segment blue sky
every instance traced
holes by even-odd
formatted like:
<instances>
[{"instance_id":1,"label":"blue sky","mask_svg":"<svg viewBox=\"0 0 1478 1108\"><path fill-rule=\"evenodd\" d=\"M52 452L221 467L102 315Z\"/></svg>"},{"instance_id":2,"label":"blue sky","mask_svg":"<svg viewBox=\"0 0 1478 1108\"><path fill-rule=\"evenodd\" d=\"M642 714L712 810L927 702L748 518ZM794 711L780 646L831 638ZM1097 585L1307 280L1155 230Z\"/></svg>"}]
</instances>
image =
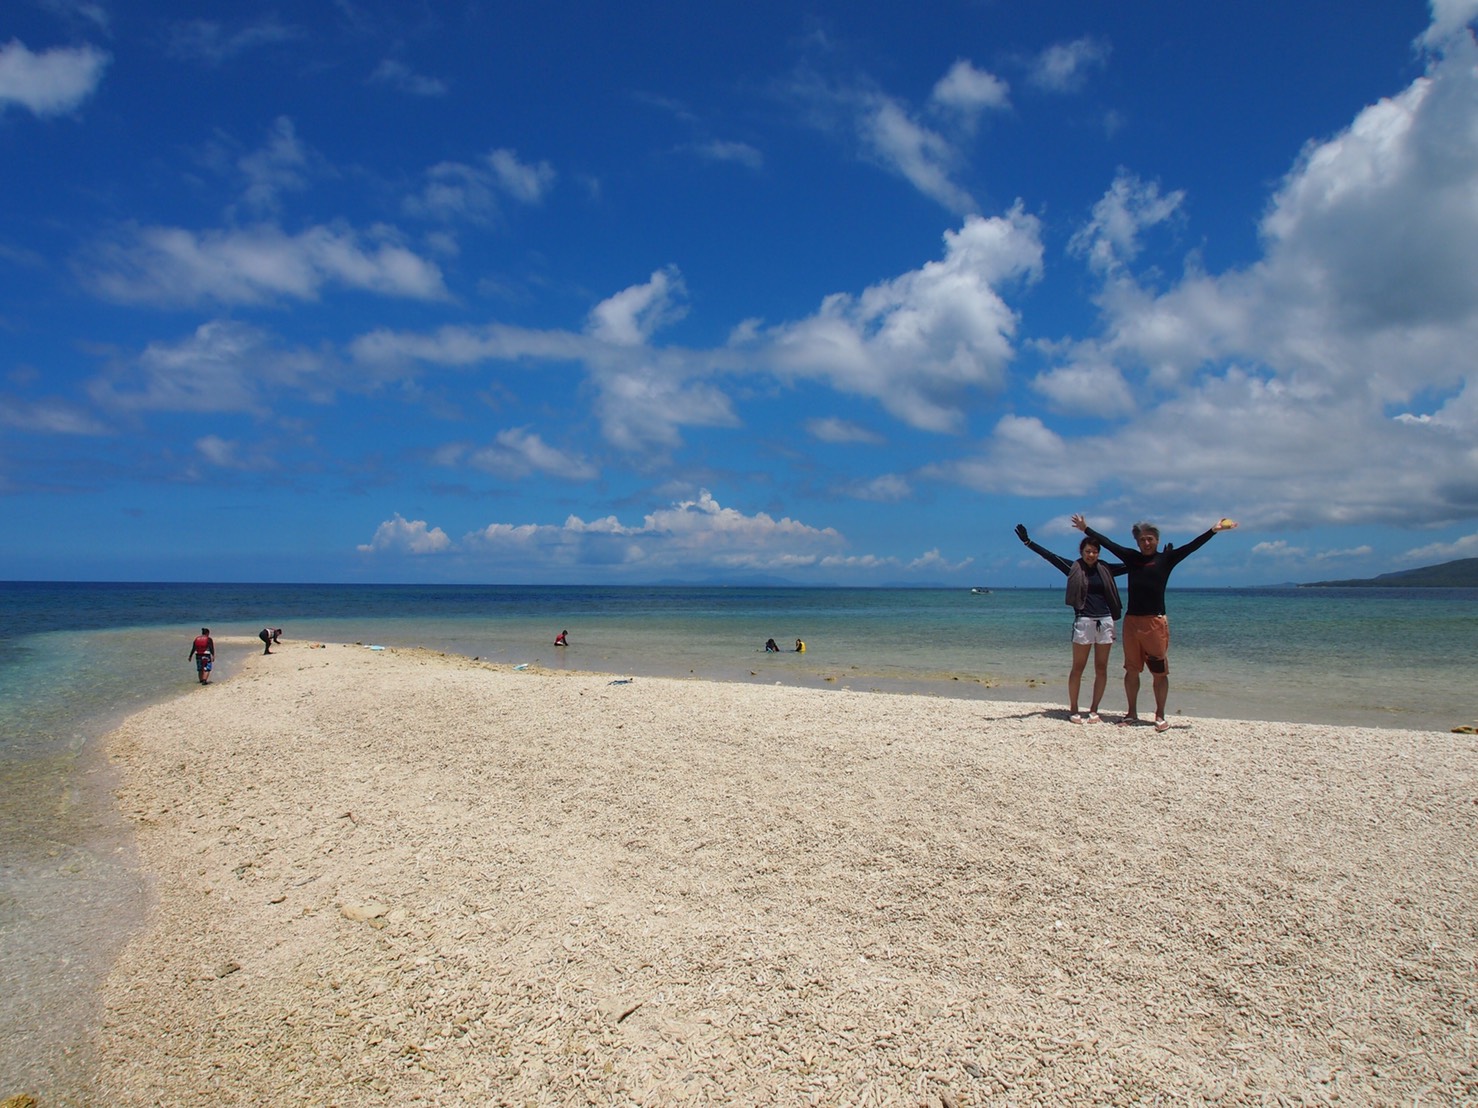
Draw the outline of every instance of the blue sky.
<instances>
[{"instance_id":1,"label":"blue sky","mask_svg":"<svg viewBox=\"0 0 1478 1108\"><path fill-rule=\"evenodd\" d=\"M1073 550L1072 512L1112 535L1147 517L1180 542L1227 514L1241 521L1177 571L1184 586L1357 577L1478 554L1478 0L1261 2L938 0L934 3L302 3L280 6L13 0L0 18L0 459L0 579L593 582L779 578L798 583L1050 584L1055 574L1012 536L1018 520L1054 549Z\"/></svg>"}]
</instances>

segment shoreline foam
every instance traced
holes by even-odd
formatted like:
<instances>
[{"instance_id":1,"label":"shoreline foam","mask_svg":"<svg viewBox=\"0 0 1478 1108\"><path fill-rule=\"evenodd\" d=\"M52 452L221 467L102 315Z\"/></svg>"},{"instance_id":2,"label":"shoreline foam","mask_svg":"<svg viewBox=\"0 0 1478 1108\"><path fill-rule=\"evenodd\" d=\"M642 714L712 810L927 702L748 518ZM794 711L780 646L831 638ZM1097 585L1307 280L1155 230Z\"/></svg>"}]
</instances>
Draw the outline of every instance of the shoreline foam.
<instances>
[{"instance_id":1,"label":"shoreline foam","mask_svg":"<svg viewBox=\"0 0 1478 1108\"><path fill-rule=\"evenodd\" d=\"M1477 1097L1478 933L1478 739L1454 734L1177 718L1170 730L1068 725L1047 705L497 668L435 652L289 644L246 662L234 679L138 712L108 740L158 903L105 984L100 1087L106 1103L567 1103L1076 1104L1165 1100L1239 1103L1279 1097L1361 1104Z\"/></svg>"}]
</instances>

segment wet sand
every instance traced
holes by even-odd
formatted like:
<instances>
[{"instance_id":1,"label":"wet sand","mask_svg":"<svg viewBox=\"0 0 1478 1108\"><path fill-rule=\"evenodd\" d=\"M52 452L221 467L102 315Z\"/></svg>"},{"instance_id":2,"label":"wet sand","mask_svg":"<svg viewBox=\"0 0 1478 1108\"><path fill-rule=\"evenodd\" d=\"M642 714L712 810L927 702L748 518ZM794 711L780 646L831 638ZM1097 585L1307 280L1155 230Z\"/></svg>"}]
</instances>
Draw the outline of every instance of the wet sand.
<instances>
[{"instance_id":1,"label":"wet sand","mask_svg":"<svg viewBox=\"0 0 1478 1108\"><path fill-rule=\"evenodd\" d=\"M153 898L147 926L129 943L105 985L99 1101L116 1105L1014 1104L1473 1103L1478 1089L1478 738L1465 735L1177 718L1171 730L1069 725L1064 711L1032 704L513 669L423 651L286 643L225 681L135 714L108 742Z\"/></svg>"}]
</instances>

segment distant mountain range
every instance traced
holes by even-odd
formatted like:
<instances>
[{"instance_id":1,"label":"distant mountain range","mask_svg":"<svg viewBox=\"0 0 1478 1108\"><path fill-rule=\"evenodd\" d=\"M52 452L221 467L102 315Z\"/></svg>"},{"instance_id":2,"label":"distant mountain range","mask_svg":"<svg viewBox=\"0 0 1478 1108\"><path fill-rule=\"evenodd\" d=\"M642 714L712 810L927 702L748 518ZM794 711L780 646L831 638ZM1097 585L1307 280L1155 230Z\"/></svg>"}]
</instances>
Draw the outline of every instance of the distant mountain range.
<instances>
[{"instance_id":1,"label":"distant mountain range","mask_svg":"<svg viewBox=\"0 0 1478 1108\"><path fill-rule=\"evenodd\" d=\"M1468 558L1414 569L1389 573L1366 579L1335 580L1304 583L1299 587L1450 587L1472 588L1478 586L1478 558Z\"/></svg>"}]
</instances>

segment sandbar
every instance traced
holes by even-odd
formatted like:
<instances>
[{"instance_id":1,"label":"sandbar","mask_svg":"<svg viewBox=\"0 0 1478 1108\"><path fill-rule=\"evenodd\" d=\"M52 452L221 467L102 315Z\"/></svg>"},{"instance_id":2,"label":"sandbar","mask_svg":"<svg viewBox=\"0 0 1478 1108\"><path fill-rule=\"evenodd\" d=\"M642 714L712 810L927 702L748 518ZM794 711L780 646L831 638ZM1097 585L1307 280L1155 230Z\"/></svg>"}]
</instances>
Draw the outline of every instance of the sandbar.
<instances>
[{"instance_id":1,"label":"sandbar","mask_svg":"<svg viewBox=\"0 0 1478 1108\"><path fill-rule=\"evenodd\" d=\"M104 985L99 1099L113 1105L962 1105L1475 1103L1478 1087L1478 737L1443 733L1176 718L1171 729L1068 724L1065 711L1037 704L510 668L424 650L287 642L219 682L134 714L108 739L123 813L134 825L151 908Z\"/></svg>"}]
</instances>

